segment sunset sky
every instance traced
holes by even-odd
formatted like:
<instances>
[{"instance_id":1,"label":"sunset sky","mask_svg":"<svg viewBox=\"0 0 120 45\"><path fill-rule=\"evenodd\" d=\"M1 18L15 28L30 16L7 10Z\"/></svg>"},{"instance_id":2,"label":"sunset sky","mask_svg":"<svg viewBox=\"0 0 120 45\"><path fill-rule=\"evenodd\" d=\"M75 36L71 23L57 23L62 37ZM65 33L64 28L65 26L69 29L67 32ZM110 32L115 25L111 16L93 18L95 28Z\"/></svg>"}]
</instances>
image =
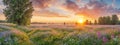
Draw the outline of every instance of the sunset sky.
<instances>
[{"instance_id":1,"label":"sunset sky","mask_svg":"<svg viewBox=\"0 0 120 45\"><path fill-rule=\"evenodd\" d=\"M114 14L117 14L119 17L120 13L120 0L31 0L33 3L34 10L32 20L32 22L76 22L78 20L87 20L85 19L93 20L99 17L100 16L106 16ZM2 0L0 0L0 20L4 20L4 18L5 20L4 15L2 10L6 7L2 4Z\"/></svg>"}]
</instances>

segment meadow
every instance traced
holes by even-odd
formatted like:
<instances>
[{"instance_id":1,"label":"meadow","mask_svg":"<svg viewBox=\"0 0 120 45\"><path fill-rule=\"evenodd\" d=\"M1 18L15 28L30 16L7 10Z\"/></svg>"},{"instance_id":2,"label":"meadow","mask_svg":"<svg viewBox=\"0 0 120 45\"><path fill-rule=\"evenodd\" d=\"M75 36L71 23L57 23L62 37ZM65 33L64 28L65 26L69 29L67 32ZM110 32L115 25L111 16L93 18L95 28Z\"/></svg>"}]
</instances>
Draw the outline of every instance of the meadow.
<instances>
[{"instance_id":1,"label":"meadow","mask_svg":"<svg viewBox=\"0 0 120 45\"><path fill-rule=\"evenodd\" d=\"M71 24L66 25L58 24L30 24L32 25L28 27L22 26L18 26L14 24L6 23L1 23L0 26L0 45L120 45L120 28L119 28L120 26L118 25L85 25L83 26Z\"/></svg>"}]
</instances>

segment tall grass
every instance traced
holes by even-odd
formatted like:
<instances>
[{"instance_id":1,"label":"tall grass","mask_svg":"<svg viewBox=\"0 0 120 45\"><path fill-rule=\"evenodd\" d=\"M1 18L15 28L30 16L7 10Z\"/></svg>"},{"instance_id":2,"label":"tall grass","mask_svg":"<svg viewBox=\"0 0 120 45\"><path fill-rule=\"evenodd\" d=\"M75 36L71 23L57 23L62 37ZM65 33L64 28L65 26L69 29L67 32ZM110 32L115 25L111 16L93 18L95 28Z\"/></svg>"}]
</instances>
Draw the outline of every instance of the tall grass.
<instances>
[{"instance_id":1,"label":"tall grass","mask_svg":"<svg viewBox=\"0 0 120 45\"><path fill-rule=\"evenodd\" d=\"M17 29L18 30L12 30L4 28L1 28L0 26L0 45L120 45L120 31L118 30L106 30L102 28L98 28L96 32L96 28L95 30L91 30L89 27L89 30L79 28L73 29L62 29L56 28L45 30L33 29L35 30L29 30L29 28L20 26L15 27L17 26L15 25L8 25L4 24L4 26L6 26Z\"/></svg>"}]
</instances>

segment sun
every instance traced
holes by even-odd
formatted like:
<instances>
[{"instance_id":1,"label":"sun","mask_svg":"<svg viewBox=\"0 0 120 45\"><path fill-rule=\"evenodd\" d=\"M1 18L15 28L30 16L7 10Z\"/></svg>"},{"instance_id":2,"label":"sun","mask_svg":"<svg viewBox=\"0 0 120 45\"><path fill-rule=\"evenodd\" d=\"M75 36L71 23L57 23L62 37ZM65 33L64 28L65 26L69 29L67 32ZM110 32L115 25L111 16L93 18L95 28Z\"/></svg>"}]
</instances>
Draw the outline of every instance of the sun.
<instances>
[{"instance_id":1,"label":"sun","mask_svg":"<svg viewBox=\"0 0 120 45\"><path fill-rule=\"evenodd\" d=\"M84 20L80 19L79 18L78 23L83 24L84 22Z\"/></svg>"},{"instance_id":2,"label":"sun","mask_svg":"<svg viewBox=\"0 0 120 45\"><path fill-rule=\"evenodd\" d=\"M85 23L86 17L84 15L80 14L77 16L77 20L76 20L78 24L83 25Z\"/></svg>"}]
</instances>

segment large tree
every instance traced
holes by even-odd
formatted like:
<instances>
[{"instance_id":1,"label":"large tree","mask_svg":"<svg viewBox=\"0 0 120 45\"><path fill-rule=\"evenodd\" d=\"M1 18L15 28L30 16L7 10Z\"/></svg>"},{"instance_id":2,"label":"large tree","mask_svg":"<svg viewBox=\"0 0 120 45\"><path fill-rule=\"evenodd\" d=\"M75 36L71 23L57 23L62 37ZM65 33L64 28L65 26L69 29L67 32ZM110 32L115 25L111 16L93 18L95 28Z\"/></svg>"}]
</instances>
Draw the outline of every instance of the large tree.
<instances>
[{"instance_id":1,"label":"large tree","mask_svg":"<svg viewBox=\"0 0 120 45\"><path fill-rule=\"evenodd\" d=\"M3 2L6 7L4 10L4 13L6 17L7 22L12 23L19 25L24 25L25 26L29 25L31 21L32 15L33 10L34 10L32 6L32 2L29 1L31 0L3 0Z\"/></svg>"}]
</instances>

